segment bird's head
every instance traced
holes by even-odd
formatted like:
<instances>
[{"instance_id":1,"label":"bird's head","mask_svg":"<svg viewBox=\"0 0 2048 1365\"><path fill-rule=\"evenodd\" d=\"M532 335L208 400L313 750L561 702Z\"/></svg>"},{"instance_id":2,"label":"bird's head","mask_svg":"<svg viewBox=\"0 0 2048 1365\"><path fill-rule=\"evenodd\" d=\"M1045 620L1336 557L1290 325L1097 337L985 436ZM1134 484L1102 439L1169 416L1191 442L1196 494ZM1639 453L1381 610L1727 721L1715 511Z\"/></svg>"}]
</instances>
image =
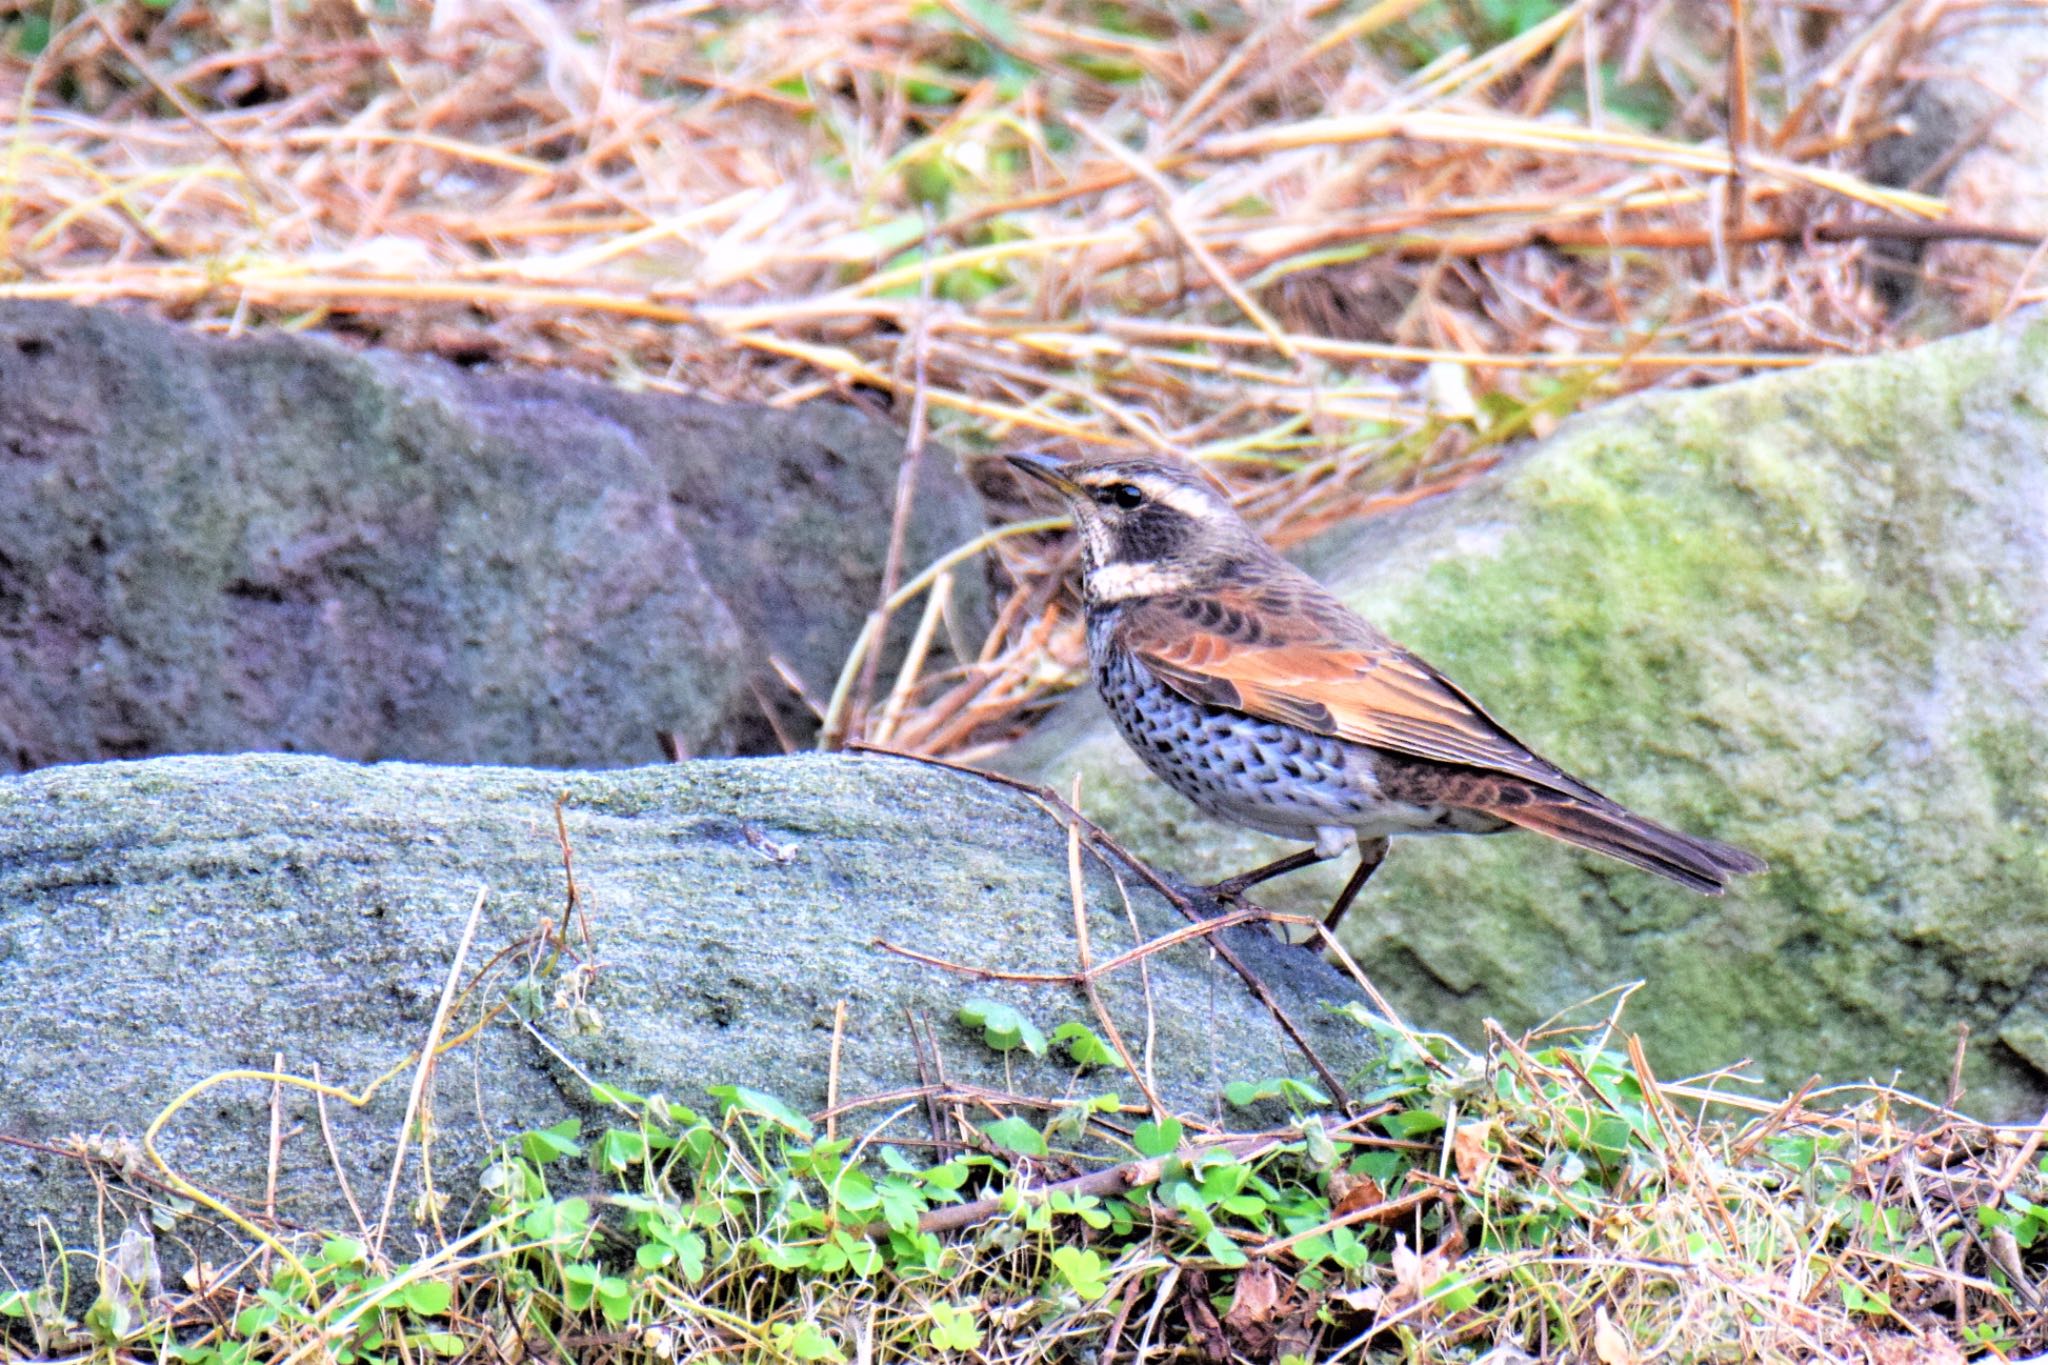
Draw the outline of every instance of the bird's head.
<instances>
[{"instance_id":1,"label":"bird's head","mask_svg":"<svg viewBox=\"0 0 2048 1365\"><path fill-rule=\"evenodd\" d=\"M1192 464L1148 457L1087 459L1068 463L1036 451L1007 456L1014 467L1058 492L1071 509L1082 542L1085 600L1100 605L1141 597L1204 589L1232 566L1264 551L1263 545L1208 477Z\"/></svg>"}]
</instances>

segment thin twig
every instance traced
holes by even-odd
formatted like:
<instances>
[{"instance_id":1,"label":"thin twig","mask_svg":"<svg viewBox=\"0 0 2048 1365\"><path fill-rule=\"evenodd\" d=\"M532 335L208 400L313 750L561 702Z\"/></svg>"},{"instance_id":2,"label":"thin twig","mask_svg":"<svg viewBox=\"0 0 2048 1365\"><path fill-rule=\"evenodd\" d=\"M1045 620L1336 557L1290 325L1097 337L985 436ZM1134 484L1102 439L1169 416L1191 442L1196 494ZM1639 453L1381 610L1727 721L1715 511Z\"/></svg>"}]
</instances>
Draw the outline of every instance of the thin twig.
<instances>
[{"instance_id":1,"label":"thin twig","mask_svg":"<svg viewBox=\"0 0 2048 1365\"><path fill-rule=\"evenodd\" d=\"M961 1082L945 1083L923 1082L916 1086L905 1087L844 1100L832 1109L809 1115L814 1124L830 1117L883 1106L895 1106L906 1100L938 1098L948 1104L980 1104L991 1109L1004 1106L1032 1108L1055 1112L1071 1107L1072 1096L1039 1096ZM1149 1113L1149 1106L1135 1103L1120 1103L1114 1111L1121 1114L1138 1115Z\"/></svg>"},{"instance_id":2,"label":"thin twig","mask_svg":"<svg viewBox=\"0 0 2048 1365\"><path fill-rule=\"evenodd\" d=\"M324 1089L317 1089L313 1092L323 1141L336 1177L338 1186L349 1209L358 1231L367 1246L370 1236L370 1230L355 1196L339 1153L325 1107L326 1093ZM315 1083L324 1083L319 1065L315 1063L311 1069Z\"/></svg>"},{"instance_id":3,"label":"thin twig","mask_svg":"<svg viewBox=\"0 0 2048 1365\"><path fill-rule=\"evenodd\" d=\"M1048 1199L1055 1194L1078 1196L1120 1194L1157 1182L1168 1162L1197 1163L1203 1156L1226 1153L1248 1162L1290 1139L1268 1135L1235 1137L1180 1153L1143 1158L1024 1192L1026 1199ZM1010 1201L1003 1195L932 1210L918 1219L919 1232L938 1233L955 1231L1007 1212ZM865 1231L870 1237L885 1237L891 1230L886 1221L869 1224Z\"/></svg>"},{"instance_id":4,"label":"thin twig","mask_svg":"<svg viewBox=\"0 0 2048 1365\"><path fill-rule=\"evenodd\" d=\"M1085 120L1075 119L1074 124L1101 149L1108 153L1136 177L1152 188L1157 197L1159 213L1169 230L1215 285L1250 322L1262 332L1281 355L1290 362L1297 360L1296 350L1285 330L1244 290L1235 277L1188 226L1178 210L1175 192L1157 169Z\"/></svg>"},{"instance_id":5,"label":"thin twig","mask_svg":"<svg viewBox=\"0 0 2048 1365\"><path fill-rule=\"evenodd\" d=\"M264 1211L266 1219L272 1223L276 1222L276 1200L283 1139L283 1124L282 1109L283 1083L279 1080L272 1083L269 1111L269 1137L266 1156L266 1169ZM284 1073L283 1052L274 1052L272 1070L280 1076ZM269 1248L264 1248L260 1261L263 1274L267 1276L271 1270Z\"/></svg>"},{"instance_id":6,"label":"thin twig","mask_svg":"<svg viewBox=\"0 0 2048 1365\"><path fill-rule=\"evenodd\" d=\"M1175 929L1083 970L1057 973L1031 972L979 967L948 960L877 938L870 945L909 960L977 980L1080 987L1131 965L1139 963L1164 950L1236 927L1258 923L1301 925L1321 925L1314 917L1266 910L1252 905Z\"/></svg>"},{"instance_id":7,"label":"thin twig","mask_svg":"<svg viewBox=\"0 0 2048 1365\"><path fill-rule=\"evenodd\" d=\"M1299 1232L1259 1244L1246 1252L1250 1256L1263 1259L1283 1254L1307 1239L1362 1222L1386 1222L1427 1204L1446 1198L1444 1191L1433 1186L1395 1198L1356 1209Z\"/></svg>"},{"instance_id":8,"label":"thin twig","mask_svg":"<svg viewBox=\"0 0 2048 1365\"><path fill-rule=\"evenodd\" d=\"M424 1041L398 1134L380 1215L372 1240L373 1255L382 1253L413 1124L427 1100L426 1091L437 1061L439 1043L455 998L458 981L489 893L488 886L480 886L461 933L427 1037ZM438 1223L433 1190L429 1185L424 1196ZM423 1161L429 1136L422 1132Z\"/></svg>"},{"instance_id":9,"label":"thin twig","mask_svg":"<svg viewBox=\"0 0 2048 1365\"><path fill-rule=\"evenodd\" d=\"M974 777L1027 793L1064 821L1077 821L1084 827L1091 843L1113 856L1141 878L1188 919L1201 924L1225 912L1212 901L1213 913L1200 910L1184 889L1174 885L1077 812L1052 790L998 773L986 772L929 756L897 752L868 745L852 745L848 749L902 758ZM1339 1107L1348 1111L1352 1106L1348 1091L1266 986L1220 935L1210 939L1213 950L1234 970L1313 1069Z\"/></svg>"},{"instance_id":10,"label":"thin twig","mask_svg":"<svg viewBox=\"0 0 2048 1365\"><path fill-rule=\"evenodd\" d=\"M1748 186L1744 162L1751 140L1751 105L1749 89L1750 48L1747 0L1728 0L1731 45L1727 73L1727 103L1729 171L1724 232L1729 239L1739 238L1747 221Z\"/></svg>"},{"instance_id":11,"label":"thin twig","mask_svg":"<svg viewBox=\"0 0 2048 1365\"><path fill-rule=\"evenodd\" d=\"M827 1088L826 1135L828 1141L836 1139L842 1052L848 1005L843 997L835 1001L828 1067Z\"/></svg>"},{"instance_id":12,"label":"thin twig","mask_svg":"<svg viewBox=\"0 0 2048 1365\"><path fill-rule=\"evenodd\" d=\"M904 550L922 464L928 424L929 395L928 370L931 287L929 221L924 254L926 265L919 278L919 305L911 339L912 365L910 417L904 452L898 464L894 501L876 604L869 628L875 642L863 663L851 714L862 719L868 714L881 658L880 640L885 639L894 610L891 604L902 575Z\"/></svg>"},{"instance_id":13,"label":"thin twig","mask_svg":"<svg viewBox=\"0 0 2048 1365\"><path fill-rule=\"evenodd\" d=\"M1068 826L1067 861L1071 905L1075 927L1079 979L1094 1015L1126 1070L1140 1088L1154 1117L1163 1117L1166 1112L1124 1040L1096 985L1092 961L1084 878L1081 859L1082 843L1080 825L1072 824ZM1072 805L1079 808L1082 778L1077 772L1073 780Z\"/></svg>"},{"instance_id":14,"label":"thin twig","mask_svg":"<svg viewBox=\"0 0 2048 1365\"><path fill-rule=\"evenodd\" d=\"M927 1054L926 1039L920 1031L918 1015L906 1007L905 1016L909 1029L914 1059L920 1082L919 1090L925 1100L932 1140L940 1162L949 1161L952 1150L951 1135L945 1120L945 1112L938 1097L942 1086L938 1080L934 1062Z\"/></svg>"},{"instance_id":15,"label":"thin twig","mask_svg":"<svg viewBox=\"0 0 2048 1365\"><path fill-rule=\"evenodd\" d=\"M567 791L557 794L553 809L557 836L562 858L566 890L566 902L564 912L564 927L573 913L578 923L586 958L593 953L591 930L575 878L570 840L567 833L564 809L568 796Z\"/></svg>"},{"instance_id":16,"label":"thin twig","mask_svg":"<svg viewBox=\"0 0 2048 1365\"><path fill-rule=\"evenodd\" d=\"M1998 1176L1993 1185L1994 1192L2001 1200L2011 1189L2048 1136L2048 1110L2044 1110L2002 1173Z\"/></svg>"}]
</instances>

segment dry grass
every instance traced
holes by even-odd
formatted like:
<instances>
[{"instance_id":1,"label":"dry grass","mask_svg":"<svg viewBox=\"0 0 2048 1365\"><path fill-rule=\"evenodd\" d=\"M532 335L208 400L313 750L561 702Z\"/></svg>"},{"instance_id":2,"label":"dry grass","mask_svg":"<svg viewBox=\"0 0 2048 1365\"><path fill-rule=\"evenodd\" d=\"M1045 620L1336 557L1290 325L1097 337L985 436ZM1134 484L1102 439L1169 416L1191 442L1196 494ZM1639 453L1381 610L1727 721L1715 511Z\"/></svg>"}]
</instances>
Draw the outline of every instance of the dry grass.
<instances>
[{"instance_id":1,"label":"dry grass","mask_svg":"<svg viewBox=\"0 0 2048 1365\"><path fill-rule=\"evenodd\" d=\"M1479 1054L1447 1040L1380 1025L1392 1049L1392 1079L1362 1114L1297 1113L1289 1125L1241 1132L1187 1120L1177 1151L1114 1164L1134 1121L1112 1101L1086 1122L1109 1156L1081 1157L1063 1130L1043 1160L980 1146L965 1193L976 1205L923 1201L937 1190L916 1173L933 1158L901 1093L853 1100L840 1111L891 1111L860 1149L939 1234L889 1236L837 1200L840 1144L799 1139L761 1098L718 1119L632 1107L602 1141L586 1130L582 1151L642 1154L604 1166L610 1217L571 1211L549 1182L591 1195L576 1143L529 1134L494 1160L494 1190L474 1229L414 1261L393 1261L377 1245L281 1231L273 1286L259 1294L240 1273L263 1255L253 1242L242 1264L156 1286L131 1235L101 1252L99 1307L79 1318L61 1312L61 1294L0 1285L0 1360L181 1358L206 1364L411 1358L584 1359L633 1365L716 1358L796 1365L799 1361L1070 1361L1078 1348L1109 1361L1651 1361L1957 1365L2048 1360L2048 1161L2041 1160L2041 1126L1999 1128L1881 1086L1800 1092L1782 1102L1758 1102L1729 1073L1660 1083L1633 1037L1605 1021L1513 1039L1496 1032ZM1056 1102L938 1086L930 1102L962 1136L1004 1106L1036 1128ZM870 1225L877 1246L868 1265L802 1266L838 1227ZM123 1175L118 1157L84 1147L51 1151ZM944 1333L947 1318L972 1324L971 1347ZM693 1241L700 1263L676 1264L673 1246ZM887 1169L867 1143L901 1143ZM1239 1202L1219 1202L1216 1171Z\"/></svg>"},{"instance_id":2,"label":"dry grass","mask_svg":"<svg viewBox=\"0 0 2048 1365\"><path fill-rule=\"evenodd\" d=\"M1453 1108L1442 1145L1442 1169L1481 1228L1477 1254L1462 1256L1470 1227L1454 1236L1440 1274L1459 1266L1471 1283L1496 1286L1495 1312L1437 1316L1440 1341L1482 1332L1570 1358L1624 1363L1667 1358L1950 1362L2048 1351L2048 1321L2040 1314L2041 1251L2029 1225L2018 1245L2002 1212L2047 1186L2035 1127L1988 1127L1939 1104L1878 1086L1808 1087L1780 1103L1733 1096L1729 1074L1660 1084L1636 1039L1618 1032L1618 1016L1595 1028L1513 1039L1495 1030L1484 1058L1467 1061L1492 1083L1463 1119ZM1574 1160L1602 1169L1599 1194L1569 1180Z\"/></svg>"},{"instance_id":3,"label":"dry grass","mask_svg":"<svg viewBox=\"0 0 2048 1365\"><path fill-rule=\"evenodd\" d=\"M546 4L533 0L107 4L14 0L0 8L0 90L15 118L0 165L0 296L138 301L202 327L320 329L476 361L578 368L630 384L784 403L832 393L887 405L919 447L933 433L970 454L1022 441L1176 450L1206 461L1240 486L1246 509L1281 541L1468 478L1506 442L1603 396L1894 345L1895 323L1877 286L1911 267L1873 257L1866 237L1950 231L1939 200L1867 180L1870 149L1895 131L1915 54L1979 12L1972 0L1855 0L1805 6L1385 1L1258 8L1207 0L1108 0L1009 7L973 0L818 0L810 5ZM1080 638L1046 579L1061 564L1042 537L1014 536L987 547L1019 592L987 640L947 665L852 659L826 736L965 755L1012 735L1034 705L1069 681ZM2010 278L1926 281L1951 316L1980 317L2013 303L2028 253L2016 249Z\"/></svg>"}]
</instances>

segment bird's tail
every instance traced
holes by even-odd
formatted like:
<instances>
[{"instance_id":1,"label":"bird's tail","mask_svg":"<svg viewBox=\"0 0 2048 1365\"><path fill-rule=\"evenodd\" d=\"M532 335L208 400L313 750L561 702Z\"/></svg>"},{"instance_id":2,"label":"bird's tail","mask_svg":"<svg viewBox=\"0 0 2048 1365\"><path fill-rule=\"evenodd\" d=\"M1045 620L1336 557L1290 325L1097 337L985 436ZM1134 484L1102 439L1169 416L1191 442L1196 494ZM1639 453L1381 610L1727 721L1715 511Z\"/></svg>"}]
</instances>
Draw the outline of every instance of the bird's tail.
<instances>
[{"instance_id":1,"label":"bird's tail","mask_svg":"<svg viewBox=\"0 0 2048 1365\"><path fill-rule=\"evenodd\" d=\"M1597 805L1575 798L1493 806L1488 812L1518 826L1612 857L1669 879L1704 895L1722 895L1732 877L1765 872L1766 862L1741 848L1676 832L1610 802Z\"/></svg>"}]
</instances>

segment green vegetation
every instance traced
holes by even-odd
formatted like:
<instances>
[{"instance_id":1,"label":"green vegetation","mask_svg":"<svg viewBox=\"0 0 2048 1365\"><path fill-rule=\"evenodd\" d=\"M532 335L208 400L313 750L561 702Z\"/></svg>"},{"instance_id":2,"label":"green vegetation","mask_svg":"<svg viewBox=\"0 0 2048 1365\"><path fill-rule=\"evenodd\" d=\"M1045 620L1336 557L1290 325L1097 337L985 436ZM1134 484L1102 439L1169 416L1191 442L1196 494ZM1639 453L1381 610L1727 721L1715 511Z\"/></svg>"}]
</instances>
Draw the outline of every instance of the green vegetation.
<instances>
[{"instance_id":1,"label":"green vegetation","mask_svg":"<svg viewBox=\"0 0 2048 1365\"><path fill-rule=\"evenodd\" d=\"M104 1259L98 1299L78 1322L62 1315L60 1283L0 1295L0 1342L34 1354L148 1354L203 1365L314 1359L373 1365L446 1357L795 1362L1067 1359L1086 1342L1110 1351L1188 1343L1206 1360L1427 1360L1467 1358L1500 1341L1556 1357L1637 1361L1683 1334L1685 1360L1793 1360L1815 1349L1894 1337L1927 1350L2027 1353L2048 1348L2034 1287L2048 1270L2048 1159L2006 1137L1886 1091L1841 1114L1731 1100L1708 1081L1660 1086L1633 1040L1617 1048L1613 1019L1594 1030L1520 1043L1498 1035L1483 1057L1352 1012L1386 1040L1392 1067L1353 1115L1334 1112L1316 1088L1293 1078L1230 1087L1232 1127L1146 1111L1082 1084L1048 1119L1021 1103L929 1133L906 1105L855 1136L834 1134L772 1096L740 1086L713 1086L709 1112L599 1086L591 1098L618 1116L600 1129L571 1120L503 1142L487 1168L474 1228L430 1257L394 1262L360 1237L312 1239L251 1287L219 1275L181 1299L146 1300L147 1268L122 1246ZM1031 1020L970 1004L995 1048L1046 1043ZM1765 1111L1742 1123L1701 1116L1720 1102Z\"/></svg>"}]
</instances>

